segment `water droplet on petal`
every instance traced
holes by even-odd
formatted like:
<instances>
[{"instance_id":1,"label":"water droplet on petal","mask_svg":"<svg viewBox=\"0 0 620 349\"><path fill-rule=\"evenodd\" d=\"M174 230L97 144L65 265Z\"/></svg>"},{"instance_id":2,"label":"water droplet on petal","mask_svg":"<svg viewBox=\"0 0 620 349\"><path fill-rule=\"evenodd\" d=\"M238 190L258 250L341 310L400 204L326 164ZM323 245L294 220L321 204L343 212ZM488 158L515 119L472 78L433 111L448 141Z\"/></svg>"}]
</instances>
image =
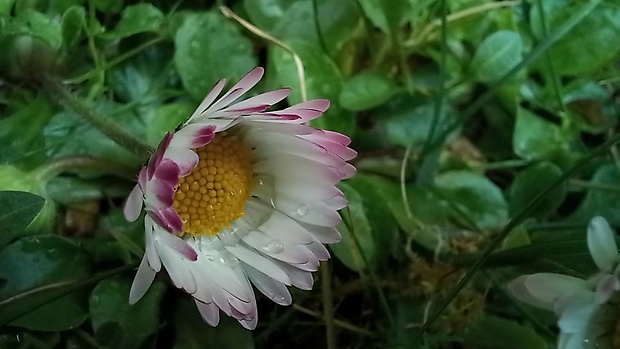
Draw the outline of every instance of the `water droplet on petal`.
<instances>
[{"instance_id":1,"label":"water droplet on petal","mask_svg":"<svg viewBox=\"0 0 620 349\"><path fill-rule=\"evenodd\" d=\"M268 253L273 254L277 254L282 252L284 250L284 246L282 242L278 240L273 240L263 249Z\"/></svg>"},{"instance_id":2,"label":"water droplet on petal","mask_svg":"<svg viewBox=\"0 0 620 349\"><path fill-rule=\"evenodd\" d=\"M233 267L237 267L235 266L239 265L239 259L233 255L229 253L227 254L225 254L221 259L222 262L228 266Z\"/></svg>"},{"instance_id":3,"label":"water droplet on petal","mask_svg":"<svg viewBox=\"0 0 620 349\"><path fill-rule=\"evenodd\" d=\"M308 212L308 207L309 206L301 204L297 209L297 214L300 216L305 216Z\"/></svg>"},{"instance_id":4,"label":"water droplet on petal","mask_svg":"<svg viewBox=\"0 0 620 349\"><path fill-rule=\"evenodd\" d=\"M264 181L262 179L258 179L258 185L260 186L264 185Z\"/></svg>"},{"instance_id":5,"label":"water droplet on petal","mask_svg":"<svg viewBox=\"0 0 620 349\"><path fill-rule=\"evenodd\" d=\"M208 261L214 261L214 257L211 255L207 255L205 256Z\"/></svg>"}]
</instances>

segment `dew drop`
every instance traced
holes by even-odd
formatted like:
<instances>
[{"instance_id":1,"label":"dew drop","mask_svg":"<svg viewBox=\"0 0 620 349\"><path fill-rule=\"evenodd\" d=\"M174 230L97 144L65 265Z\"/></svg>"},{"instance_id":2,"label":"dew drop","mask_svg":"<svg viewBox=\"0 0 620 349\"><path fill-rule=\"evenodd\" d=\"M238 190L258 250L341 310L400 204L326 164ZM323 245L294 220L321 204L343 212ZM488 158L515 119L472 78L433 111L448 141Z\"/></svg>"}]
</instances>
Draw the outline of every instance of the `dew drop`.
<instances>
[{"instance_id":1,"label":"dew drop","mask_svg":"<svg viewBox=\"0 0 620 349\"><path fill-rule=\"evenodd\" d=\"M301 204L297 209L297 214L300 216L305 216L308 212L308 207L309 206Z\"/></svg>"},{"instance_id":2,"label":"dew drop","mask_svg":"<svg viewBox=\"0 0 620 349\"><path fill-rule=\"evenodd\" d=\"M284 250L284 246L282 242L278 240L272 240L264 249L265 251L269 253L276 254L280 253Z\"/></svg>"},{"instance_id":3,"label":"dew drop","mask_svg":"<svg viewBox=\"0 0 620 349\"><path fill-rule=\"evenodd\" d=\"M264 185L264 181L262 179L258 179L258 185L260 186Z\"/></svg>"},{"instance_id":4,"label":"dew drop","mask_svg":"<svg viewBox=\"0 0 620 349\"><path fill-rule=\"evenodd\" d=\"M239 259L233 255L231 254L225 254L221 259L222 262L228 266L233 267L237 267L235 266L239 265Z\"/></svg>"},{"instance_id":5,"label":"dew drop","mask_svg":"<svg viewBox=\"0 0 620 349\"><path fill-rule=\"evenodd\" d=\"M214 257L211 255L206 255L206 259L209 261L214 261Z\"/></svg>"}]
</instances>

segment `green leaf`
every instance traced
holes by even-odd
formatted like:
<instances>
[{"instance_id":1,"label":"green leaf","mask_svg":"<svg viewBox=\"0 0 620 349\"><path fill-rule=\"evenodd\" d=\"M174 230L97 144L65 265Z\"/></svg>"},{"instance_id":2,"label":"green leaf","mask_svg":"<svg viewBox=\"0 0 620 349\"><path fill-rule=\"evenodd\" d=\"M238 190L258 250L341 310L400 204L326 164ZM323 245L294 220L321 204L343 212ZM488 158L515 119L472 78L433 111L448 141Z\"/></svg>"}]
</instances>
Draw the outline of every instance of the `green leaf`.
<instances>
[{"instance_id":1,"label":"green leaf","mask_svg":"<svg viewBox=\"0 0 620 349\"><path fill-rule=\"evenodd\" d=\"M367 261L372 268L376 267L377 252L376 251L377 247L366 211L362 196L352 187L345 183L340 183L339 187L343 192L349 203L348 208L343 210L343 217L346 224L342 223L338 228L342 236L341 242L329 245L330 249L333 253L344 265L353 270L359 272L367 268L365 261Z\"/></svg>"},{"instance_id":2,"label":"green leaf","mask_svg":"<svg viewBox=\"0 0 620 349\"><path fill-rule=\"evenodd\" d=\"M383 189L379 184L380 182L376 180L374 176L368 176L359 174L345 182L357 191L363 200L362 204L365 211L376 247L376 262L381 264L396 247L398 240L398 227L392 216L382 193Z\"/></svg>"},{"instance_id":3,"label":"green leaf","mask_svg":"<svg viewBox=\"0 0 620 349\"><path fill-rule=\"evenodd\" d=\"M73 6L69 8L63 13L61 25L62 42L65 47L70 47L76 45L81 36L83 27L85 23L85 11L84 7L80 6Z\"/></svg>"},{"instance_id":4,"label":"green leaf","mask_svg":"<svg viewBox=\"0 0 620 349\"><path fill-rule=\"evenodd\" d=\"M69 294L44 305L17 318L4 318L13 314L21 314L25 311L13 308L10 313L4 308L9 306L8 298L18 296L23 293L45 285L54 284L63 285L85 277L90 274L90 260L84 251L71 241L55 235L50 236L28 237L23 238L9 245L0 252L0 278L2 286L0 290L0 298L2 303L3 315L0 319L12 321L11 325L23 327L33 330L50 331L60 331L79 326L87 317L85 297L82 293L76 292Z\"/></svg>"},{"instance_id":5,"label":"green leaf","mask_svg":"<svg viewBox=\"0 0 620 349\"><path fill-rule=\"evenodd\" d=\"M46 126L44 131L47 155L51 157L58 157L68 155L89 155L101 157L116 161L132 166L141 165L144 160L123 148L91 126L81 118L68 111L57 113ZM138 115L126 109L121 111L120 105L110 102L100 102L92 106L97 112L107 116L127 130L140 138L144 137L145 127L143 122Z\"/></svg>"},{"instance_id":6,"label":"green leaf","mask_svg":"<svg viewBox=\"0 0 620 349\"><path fill-rule=\"evenodd\" d=\"M401 96L395 99L376 112L376 122L385 134L385 139L389 144L407 147L411 145L416 146L422 146L426 141L433 121L434 109L434 103L424 99ZM441 109L441 114L436 126L436 131L446 128L454 122L455 114L452 109L448 104L444 104Z\"/></svg>"},{"instance_id":7,"label":"green leaf","mask_svg":"<svg viewBox=\"0 0 620 349\"><path fill-rule=\"evenodd\" d=\"M43 40L49 44L52 48L57 49L61 47L62 41L61 24L45 14L29 9L27 9L19 14L11 24L11 29L9 32L12 34L28 34Z\"/></svg>"},{"instance_id":8,"label":"green leaf","mask_svg":"<svg viewBox=\"0 0 620 349\"><path fill-rule=\"evenodd\" d=\"M124 38L136 34L144 32L157 32L164 22L164 14L156 7L151 4L141 3L124 8L121 14L121 18L117 26L111 31L105 34L105 37L117 39Z\"/></svg>"},{"instance_id":9,"label":"green leaf","mask_svg":"<svg viewBox=\"0 0 620 349\"><path fill-rule=\"evenodd\" d=\"M148 110L154 105L159 104L161 100L165 99L164 92L165 88L173 85L178 79L174 71L170 66L172 53L172 47L167 44L157 44L147 48L137 55L110 69L107 75L109 80L109 84L116 96L125 101L133 101L138 102L137 108L141 114ZM121 42L122 46L128 46L130 50L132 47L133 38L129 38Z\"/></svg>"},{"instance_id":10,"label":"green leaf","mask_svg":"<svg viewBox=\"0 0 620 349\"><path fill-rule=\"evenodd\" d=\"M272 31L284 17L287 10L292 4L296 3L289 0L263 0L259 1L251 0L244 0L243 4L248 16L253 24L268 32L272 32Z\"/></svg>"},{"instance_id":11,"label":"green leaf","mask_svg":"<svg viewBox=\"0 0 620 349\"><path fill-rule=\"evenodd\" d=\"M188 119L196 107L187 103L186 103L169 103L155 108L150 115L147 121L147 142L155 147L162 139L166 132L172 131L183 122Z\"/></svg>"},{"instance_id":12,"label":"green leaf","mask_svg":"<svg viewBox=\"0 0 620 349\"><path fill-rule=\"evenodd\" d=\"M194 99L201 100L219 79L227 77L231 81L236 81L253 68L257 63L252 51L252 46L250 41L240 34L238 26L217 13L209 12L197 14L188 14L180 28L176 33L174 38L176 49L174 56L174 63L185 88Z\"/></svg>"},{"instance_id":13,"label":"green leaf","mask_svg":"<svg viewBox=\"0 0 620 349\"><path fill-rule=\"evenodd\" d=\"M307 41L297 40L291 40L289 44L300 57L304 65L307 99L326 98L334 102L338 99L343 83L342 75L338 67L323 52L318 45ZM272 47L270 51L270 58L280 84L291 87L292 91L289 97L289 103L294 104L302 102L299 74L292 55L287 51L279 47ZM352 134L355 126L355 119L353 114L344 110L336 103L332 103L330 109L321 117L310 122L313 127L337 131L348 135Z\"/></svg>"},{"instance_id":14,"label":"green leaf","mask_svg":"<svg viewBox=\"0 0 620 349\"><path fill-rule=\"evenodd\" d=\"M384 75L372 72L363 72L355 76L345 83L340 93L339 98L340 105L345 109L353 111L358 111L370 109L379 106L385 102L397 92L397 86L391 79Z\"/></svg>"},{"instance_id":15,"label":"green leaf","mask_svg":"<svg viewBox=\"0 0 620 349\"><path fill-rule=\"evenodd\" d=\"M604 216L612 226L620 226L620 191L620 175L617 167L612 164L600 166L591 179L592 185L600 185L604 188L594 188L589 191L584 199L575 211L568 219L572 221L587 223L593 216ZM605 190L604 186L616 187L618 190Z\"/></svg>"},{"instance_id":16,"label":"green leaf","mask_svg":"<svg viewBox=\"0 0 620 349\"><path fill-rule=\"evenodd\" d=\"M413 12L411 7L418 8L425 5L424 3L420 4L419 0L414 3L410 3L406 1L362 0L359 1L359 2L364 13L373 24L387 34L394 34L396 29L406 22L410 18Z\"/></svg>"},{"instance_id":17,"label":"green leaf","mask_svg":"<svg viewBox=\"0 0 620 349\"><path fill-rule=\"evenodd\" d=\"M0 248L2 248L12 240L19 236L44 206L45 200L41 197L30 193L17 191L0 191L0 227L2 227L0 237Z\"/></svg>"},{"instance_id":18,"label":"green leaf","mask_svg":"<svg viewBox=\"0 0 620 349\"><path fill-rule=\"evenodd\" d=\"M521 61L522 47L521 36L516 32L512 31L502 30L494 33L485 38L478 48L472 60L472 68L478 80L482 82L492 82L497 80L503 76L516 66Z\"/></svg>"},{"instance_id":19,"label":"green leaf","mask_svg":"<svg viewBox=\"0 0 620 349\"><path fill-rule=\"evenodd\" d=\"M518 173L512 184L510 191L510 210L511 216L514 216L522 211L537 195L548 187L558 179L562 174L562 170L555 164L548 162L542 162L526 169ZM553 213L560 206L566 195L566 190L565 186L558 186L551 192L537 205L530 210L530 216L539 218L543 218Z\"/></svg>"},{"instance_id":20,"label":"green leaf","mask_svg":"<svg viewBox=\"0 0 620 349\"><path fill-rule=\"evenodd\" d=\"M45 152L45 142L43 137L43 129L53 115L52 105L42 94L35 97L29 97L21 101L16 102L12 105L14 112L5 114L6 116L0 119L0 143L3 145L0 148L0 158L2 162L8 162L28 169L37 167L47 159Z\"/></svg>"},{"instance_id":21,"label":"green leaf","mask_svg":"<svg viewBox=\"0 0 620 349\"><path fill-rule=\"evenodd\" d=\"M9 15L13 6L15 2L15 0L3 0L1 1L0 2L0 15Z\"/></svg>"},{"instance_id":22,"label":"green leaf","mask_svg":"<svg viewBox=\"0 0 620 349\"><path fill-rule=\"evenodd\" d=\"M123 7L123 0L91 0L92 4L99 10L106 13L116 13L120 12Z\"/></svg>"},{"instance_id":23,"label":"green leaf","mask_svg":"<svg viewBox=\"0 0 620 349\"><path fill-rule=\"evenodd\" d=\"M177 333L182 335L177 336L172 349L200 349L207 348L230 349L253 349L254 347L252 332L246 330L236 321L228 316L222 315L218 326L214 328L205 323L200 316L193 302L191 302L186 298L177 303L177 307L174 311L174 324Z\"/></svg>"},{"instance_id":24,"label":"green leaf","mask_svg":"<svg viewBox=\"0 0 620 349\"><path fill-rule=\"evenodd\" d=\"M555 73L562 75L583 75L600 70L607 64L612 62L620 52L620 46L614 44L620 35L620 8L616 3L608 2L602 2L586 17L548 50ZM530 21L534 34L539 38L543 37L542 22L540 16L540 11L537 4L542 3L545 14L547 33L551 32L561 25L573 14L580 3L567 0L549 0L534 3L530 11ZM544 72L548 69L544 59L537 64L539 69Z\"/></svg>"},{"instance_id":25,"label":"green leaf","mask_svg":"<svg viewBox=\"0 0 620 349\"><path fill-rule=\"evenodd\" d=\"M490 315L487 315L469 327L463 334L463 338L464 342L478 349L494 349L498 348L509 349L520 349L524 348L533 349L545 349L549 348L546 341L532 329L510 320Z\"/></svg>"},{"instance_id":26,"label":"green leaf","mask_svg":"<svg viewBox=\"0 0 620 349\"><path fill-rule=\"evenodd\" d=\"M327 54L334 56L351 40L360 24L360 17L359 12L354 0L342 0L338 1L324 0L316 0L318 9L317 16L321 33L327 50ZM272 35L289 43L301 40L307 41L317 46L321 53L325 53L320 44L319 37L314 18L313 0L294 1L286 10L274 27Z\"/></svg>"},{"instance_id":27,"label":"green leaf","mask_svg":"<svg viewBox=\"0 0 620 349\"><path fill-rule=\"evenodd\" d=\"M518 107L514 134L513 137L513 146L515 154L524 159L529 160L545 160L554 159L568 153L570 149L570 140L567 134L557 125L545 120L525 108Z\"/></svg>"},{"instance_id":28,"label":"green leaf","mask_svg":"<svg viewBox=\"0 0 620 349\"><path fill-rule=\"evenodd\" d=\"M160 282L153 283L149 290L141 300L133 306L129 304L128 297L131 286L131 280L120 277L100 281L90 295L89 306L91 319L96 338L100 339L101 344L108 347L121 348L137 348L145 339L158 331L159 323L159 305L165 292L165 286Z\"/></svg>"},{"instance_id":29,"label":"green leaf","mask_svg":"<svg viewBox=\"0 0 620 349\"><path fill-rule=\"evenodd\" d=\"M471 228L476 228L470 226L470 221L483 230L499 228L505 224L508 218L508 206L500 189L486 177L467 171L458 170L440 174L436 178L436 186L439 193L452 205L458 210L455 214L455 218ZM462 212L466 217L459 216L458 211Z\"/></svg>"}]
</instances>

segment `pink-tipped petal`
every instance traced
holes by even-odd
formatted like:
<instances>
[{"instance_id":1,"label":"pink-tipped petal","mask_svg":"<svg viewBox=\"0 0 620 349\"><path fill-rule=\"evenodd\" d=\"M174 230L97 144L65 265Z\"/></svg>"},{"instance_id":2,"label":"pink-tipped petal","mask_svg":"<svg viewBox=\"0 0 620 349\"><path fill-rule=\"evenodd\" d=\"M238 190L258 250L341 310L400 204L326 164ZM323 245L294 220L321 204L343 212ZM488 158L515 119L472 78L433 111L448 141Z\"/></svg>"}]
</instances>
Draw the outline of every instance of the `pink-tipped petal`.
<instances>
[{"instance_id":1,"label":"pink-tipped petal","mask_svg":"<svg viewBox=\"0 0 620 349\"><path fill-rule=\"evenodd\" d=\"M264 73L264 69L261 67L256 67L249 72L237 83L224 95L210 107L206 110L205 114L218 110L222 109L234 101L253 87L259 82L262 77Z\"/></svg>"},{"instance_id":2,"label":"pink-tipped petal","mask_svg":"<svg viewBox=\"0 0 620 349\"><path fill-rule=\"evenodd\" d=\"M177 252L179 256L183 259L190 261L197 261L198 257L197 251L185 241L177 236L167 233L160 233L156 235L155 239L159 242Z\"/></svg>"},{"instance_id":3,"label":"pink-tipped petal","mask_svg":"<svg viewBox=\"0 0 620 349\"><path fill-rule=\"evenodd\" d=\"M155 172L158 168L160 164L163 159L165 151L169 146L174 134L173 132L167 132L164 137L161 141L156 150L151 156L148 163L147 168L147 180L153 178Z\"/></svg>"},{"instance_id":4,"label":"pink-tipped petal","mask_svg":"<svg viewBox=\"0 0 620 349\"><path fill-rule=\"evenodd\" d=\"M214 327L218 325L220 320L219 309L214 303L205 303L195 300L196 305L203 320L209 324Z\"/></svg>"},{"instance_id":5,"label":"pink-tipped petal","mask_svg":"<svg viewBox=\"0 0 620 349\"><path fill-rule=\"evenodd\" d=\"M129 195L125 204L123 212L126 219L130 222L135 221L140 216L143 205L143 193L139 185L135 185Z\"/></svg>"},{"instance_id":6,"label":"pink-tipped petal","mask_svg":"<svg viewBox=\"0 0 620 349\"><path fill-rule=\"evenodd\" d=\"M226 109L229 112L238 111L253 110L264 111L268 107L279 102L285 98L290 94L291 90L290 88L285 88L276 90L261 94L250 98L236 104ZM257 108L260 106L262 108Z\"/></svg>"},{"instance_id":7,"label":"pink-tipped petal","mask_svg":"<svg viewBox=\"0 0 620 349\"><path fill-rule=\"evenodd\" d=\"M207 145L212 140L215 135L215 126L207 124L201 124L193 123L185 126L180 130L176 132L171 142L170 146L174 148L183 148L187 149L192 148L198 148Z\"/></svg>"},{"instance_id":8,"label":"pink-tipped petal","mask_svg":"<svg viewBox=\"0 0 620 349\"><path fill-rule=\"evenodd\" d=\"M212 89L203 100L196 109L190 118L187 122L189 123L193 119L197 117L202 116L203 114L213 102L222 91L226 83L226 79L221 79L216 83Z\"/></svg>"},{"instance_id":9,"label":"pink-tipped petal","mask_svg":"<svg viewBox=\"0 0 620 349\"><path fill-rule=\"evenodd\" d=\"M165 155L167 160L172 158L178 169L178 173L177 178L175 181L175 185L179 177L183 177L190 173L196 166L199 162L199 156L192 150L188 148L182 148L170 147L167 151ZM171 183L167 183L168 185Z\"/></svg>"}]
</instances>

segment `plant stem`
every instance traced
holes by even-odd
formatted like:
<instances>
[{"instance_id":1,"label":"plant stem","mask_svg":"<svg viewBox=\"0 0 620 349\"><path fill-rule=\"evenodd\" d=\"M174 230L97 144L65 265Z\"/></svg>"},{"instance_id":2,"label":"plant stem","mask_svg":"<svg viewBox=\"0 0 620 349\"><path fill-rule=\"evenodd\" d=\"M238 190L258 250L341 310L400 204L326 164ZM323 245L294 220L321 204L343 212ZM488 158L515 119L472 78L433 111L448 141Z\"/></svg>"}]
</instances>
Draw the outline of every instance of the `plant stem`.
<instances>
[{"instance_id":1,"label":"plant stem","mask_svg":"<svg viewBox=\"0 0 620 349\"><path fill-rule=\"evenodd\" d=\"M66 172L71 172L82 169L100 171L133 180L136 176L134 171L130 168L122 164L108 160L89 156L68 156L54 159L37 169L36 174L39 180L46 182L59 175Z\"/></svg>"},{"instance_id":2,"label":"plant stem","mask_svg":"<svg viewBox=\"0 0 620 349\"><path fill-rule=\"evenodd\" d=\"M336 342L334 324L334 316L331 283L331 272L329 262L327 261L321 263L320 270L322 289L323 311L324 312L323 317L325 322L327 347L329 349L336 349Z\"/></svg>"},{"instance_id":3,"label":"plant stem","mask_svg":"<svg viewBox=\"0 0 620 349\"><path fill-rule=\"evenodd\" d=\"M102 133L124 148L141 157L146 158L152 150L151 147L129 133L103 115L99 114L70 92L66 88L63 84L56 80L49 78L43 80L43 87L53 98L58 100L58 103L67 109L72 111Z\"/></svg>"}]
</instances>

